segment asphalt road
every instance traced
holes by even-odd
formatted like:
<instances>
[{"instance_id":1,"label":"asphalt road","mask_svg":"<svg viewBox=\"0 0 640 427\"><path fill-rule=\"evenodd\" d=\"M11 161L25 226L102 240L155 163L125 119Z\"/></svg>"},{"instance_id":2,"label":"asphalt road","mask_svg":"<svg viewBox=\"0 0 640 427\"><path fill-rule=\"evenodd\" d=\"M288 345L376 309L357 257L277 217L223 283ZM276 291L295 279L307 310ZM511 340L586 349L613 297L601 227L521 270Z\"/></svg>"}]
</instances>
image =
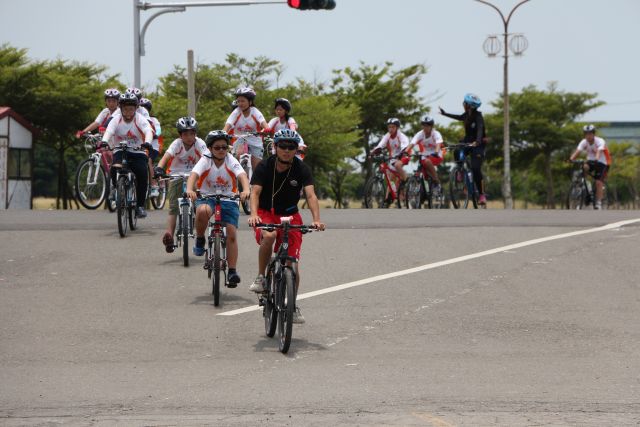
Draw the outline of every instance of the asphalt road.
<instances>
[{"instance_id":1,"label":"asphalt road","mask_svg":"<svg viewBox=\"0 0 640 427\"><path fill-rule=\"evenodd\" d=\"M615 426L640 425L640 222L537 242L531 240L592 229L625 220L640 219L639 211L372 211L367 210L321 211L329 230L304 237L301 293L333 289L299 302L308 323L294 326L294 338L288 355L279 354L275 340L265 337L260 311L220 315L253 306L257 298L246 289L256 273L257 246L247 226L239 232L241 286L223 291L220 307L213 307L209 281L199 259L192 256L190 268L182 267L179 253L165 254L160 241L166 213L154 212L124 239L118 238L114 215L103 212L73 211L0 212L0 426L34 425L257 425L522 426L559 425ZM360 280L426 265L430 267L369 280ZM530 243L510 248L502 247L523 242Z\"/></svg>"}]
</instances>

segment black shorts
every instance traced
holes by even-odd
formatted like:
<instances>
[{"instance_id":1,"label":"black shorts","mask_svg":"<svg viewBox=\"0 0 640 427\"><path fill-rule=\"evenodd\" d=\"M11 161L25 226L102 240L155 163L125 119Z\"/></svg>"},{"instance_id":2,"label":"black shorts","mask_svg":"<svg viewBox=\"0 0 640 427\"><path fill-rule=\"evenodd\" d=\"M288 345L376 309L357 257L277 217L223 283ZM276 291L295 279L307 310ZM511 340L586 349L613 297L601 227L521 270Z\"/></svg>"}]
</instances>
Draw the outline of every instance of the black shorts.
<instances>
[{"instance_id":1,"label":"black shorts","mask_svg":"<svg viewBox=\"0 0 640 427\"><path fill-rule=\"evenodd\" d=\"M594 178L597 180L605 181L606 179L609 166L598 161L591 160L586 162L589 168L589 173L593 174Z\"/></svg>"}]
</instances>

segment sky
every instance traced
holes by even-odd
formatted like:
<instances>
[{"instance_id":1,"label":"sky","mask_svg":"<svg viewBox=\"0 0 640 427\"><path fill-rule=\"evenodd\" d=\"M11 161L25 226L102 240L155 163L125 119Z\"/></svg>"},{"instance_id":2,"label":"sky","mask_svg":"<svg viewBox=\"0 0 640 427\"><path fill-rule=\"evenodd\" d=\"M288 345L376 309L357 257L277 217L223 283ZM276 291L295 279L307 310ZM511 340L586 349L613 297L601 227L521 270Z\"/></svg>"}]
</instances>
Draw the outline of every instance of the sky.
<instances>
[{"instance_id":1,"label":"sky","mask_svg":"<svg viewBox=\"0 0 640 427\"><path fill-rule=\"evenodd\" d=\"M193 49L196 61L203 63L222 62L227 54L233 52L249 58L262 54L285 64L284 82L300 77L312 81L329 82L334 69L359 66L360 61L378 65L390 60L398 68L422 62L429 68L418 94L426 99L425 107L436 113L438 105L452 112L462 112L461 102L465 92L474 92L484 101L482 111L491 112L489 102L501 96L503 77L502 58L488 58L481 47L488 35L504 32L502 22L496 10L473 0L336 0L337 6L333 11L296 11L283 4L221 7L190 7L185 12L161 15L151 23L146 34L146 56L142 57L142 88L154 88L159 77L170 72L175 64L186 66L188 49ZM521 57L511 57L509 62L510 92L518 91L531 84L543 89L551 82L557 82L558 89L571 92L594 92L608 104L586 114L585 121L640 121L640 86L637 79L640 68L637 24L640 19L640 0L532 0L517 9L510 22L509 33L524 33L530 45ZM0 0L0 42L27 49L29 57L36 59L60 58L107 65L109 73L120 74L122 82L133 84L133 0ZM518 0L490 0L506 14L517 4ZM141 12L141 26L157 9ZM149 3L182 3L186 0L149 0ZM438 121L449 123L446 119L436 115Z\"/></svg>"}]
</instances>

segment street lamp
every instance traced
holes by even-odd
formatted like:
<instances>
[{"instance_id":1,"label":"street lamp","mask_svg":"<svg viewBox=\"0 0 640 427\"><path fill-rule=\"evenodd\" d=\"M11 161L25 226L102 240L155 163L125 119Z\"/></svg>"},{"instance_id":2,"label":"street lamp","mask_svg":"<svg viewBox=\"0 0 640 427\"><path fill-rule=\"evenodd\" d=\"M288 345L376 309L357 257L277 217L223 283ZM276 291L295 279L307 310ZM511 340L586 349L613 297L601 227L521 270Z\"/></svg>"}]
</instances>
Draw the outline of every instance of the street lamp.
<instances>
[{"instance_id":1,"label":"street lamp","mask_svg":"<svg viewBox=\"0 0 640 427\"><path fill-rule=\"evenodd\" d=\"M500 9L486 0L474 0L491 7L499 13L504 25L503 41L501 43L497 35L492 35L487 38L483 44L483 48L486 54L490 57L495 57L503 50L504 65L503 82L504 136L503 152L504 162L503 195L506 209L513 209L513 200L511 190L510 157L509 107L508 74L508 59L510 50L515 56L520 56L528 48L528 40L521 34L509 34L508 27L511 18L516 10L522 5L531 0L523 0L514 6L506 18Z\"/></svg>"}]
</instances>

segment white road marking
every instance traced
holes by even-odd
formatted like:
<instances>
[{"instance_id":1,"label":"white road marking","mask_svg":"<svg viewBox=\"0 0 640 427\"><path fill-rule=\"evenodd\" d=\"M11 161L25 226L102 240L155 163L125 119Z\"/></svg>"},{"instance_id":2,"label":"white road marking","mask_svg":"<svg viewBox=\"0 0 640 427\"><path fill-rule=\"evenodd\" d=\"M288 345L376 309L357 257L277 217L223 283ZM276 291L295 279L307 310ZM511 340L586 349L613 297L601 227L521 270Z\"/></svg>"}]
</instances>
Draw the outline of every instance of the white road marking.
<instances>
[{"instance_id":1,"label":"white road marking","mask_svg":"<svg viewBox=\"0 0 640 427\"><path fill-rule=\"evenodd\" d=\"M305 299L381 281L453 264L471 260L486 256L547 242L577 236L615 229L628 225L640 222L640 218L636 219L621 221L594 228L559 234L541 238L529 240L471 254L407 269L371 277L326 288L301 294L296 298L299 300ZM220 313L219 316L231 316L259 310L260 306L257 305Z\"/></svg>"}]
</instances>

